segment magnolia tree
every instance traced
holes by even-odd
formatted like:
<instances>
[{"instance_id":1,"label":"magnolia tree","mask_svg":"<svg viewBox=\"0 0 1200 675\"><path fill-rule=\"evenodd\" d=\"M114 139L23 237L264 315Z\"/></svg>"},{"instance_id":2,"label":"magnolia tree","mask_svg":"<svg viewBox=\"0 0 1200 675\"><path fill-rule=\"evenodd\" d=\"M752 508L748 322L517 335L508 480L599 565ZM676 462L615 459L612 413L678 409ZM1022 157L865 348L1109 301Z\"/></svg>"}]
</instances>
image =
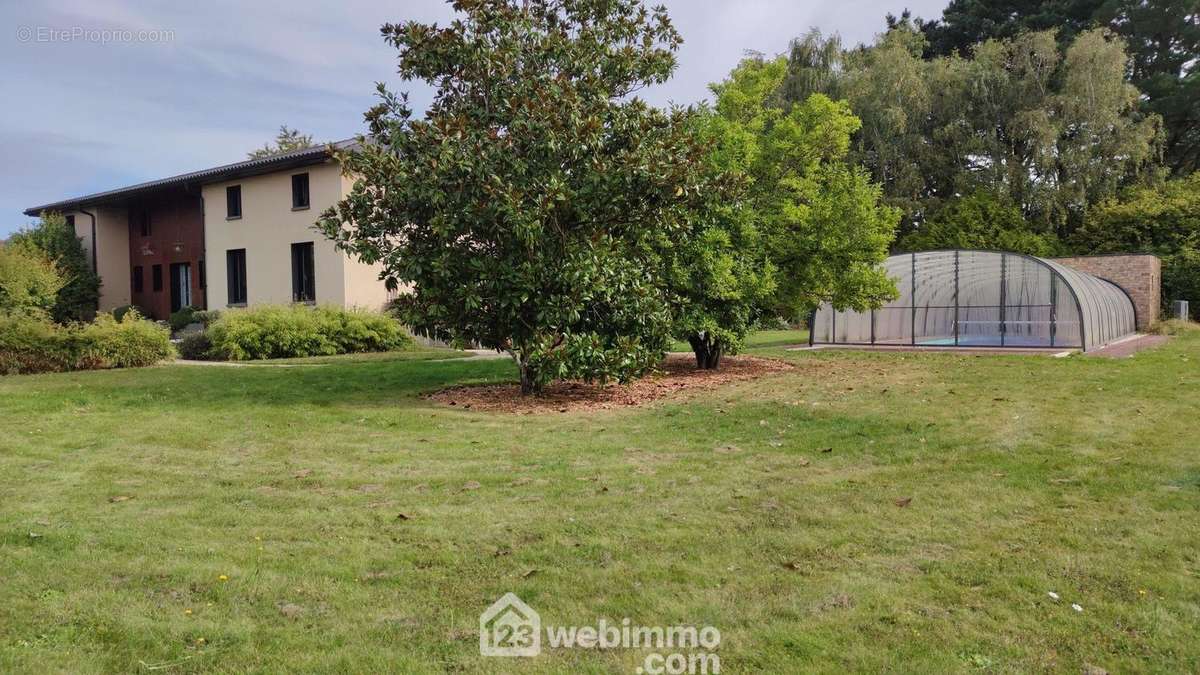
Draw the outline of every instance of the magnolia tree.
<instances>
[{"instance_id":1,"label":"magnolia tree","mask_svg":"<svg viewBox=\"0 0 1200 675\"><path fill-rule=\"evenodd\" d=\"M445 27L412 22L382 27L383 37L399 50L399 74L406 80L430 83L436 93L423 118L416 118L405 97L379 86L380 103L366 113L370 133L355 150L339 155L345 170L359 178L350 194L321 217L320 228L343 248L367 262L380 263L390 284L408 288L396 305L403 320L424 336L508 352L519 366L522 393L537 392L552 379L623 380L640 375L660 361L672 329L671 301L661 278L662 252L681 233L690 197L695 194L699 162L684 111L658 111L632 95L642 87L667 80L675 66L674 53L681 41L663 9L648 10L636 0L457 0L453 6L460 16Z\"/></svg>"}]
</instances>

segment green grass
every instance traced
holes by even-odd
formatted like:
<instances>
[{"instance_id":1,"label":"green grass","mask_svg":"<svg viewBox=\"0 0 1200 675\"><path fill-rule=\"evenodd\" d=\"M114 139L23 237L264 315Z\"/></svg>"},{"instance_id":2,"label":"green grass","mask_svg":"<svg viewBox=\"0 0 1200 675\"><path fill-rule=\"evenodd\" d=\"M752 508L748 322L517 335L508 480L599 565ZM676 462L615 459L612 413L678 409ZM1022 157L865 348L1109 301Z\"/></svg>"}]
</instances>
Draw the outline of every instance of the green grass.
<instances>
[{"instance_id":1,"label":"green grass","mask_svg":"<svg viewBox=\"0 0 1200 675\"><path fill-rule=\"evenodd\" d=\"M804 346L808 344L809 336L809 331L805 329L787 329L785 330L769 330L759 331L750 335L746 338L744 348L749 349L772 347ZM681 352L688 352L692 350L687 342L677 341L671 347L672 351Z\"/></svg>"},{"instance_id":2,"label":"green grass","mask_svg":"<svg viewBox=\"0 0 1200 675\"><path fill-rule=\"evenodd\" d=\"M433 406L420 395L452 383L512 379L512 363L502 360L347 359L312 368L170 367L0 378L0 672L250 672L635 671L644 651L551 649L532 661L480 657L476 624L480 611L512 590L554 625L595 624L599 617L645 625L710 624L722 630L721 671L1079 672L1087 663L1113 671L1200 671L1200 467L1194 429L1200 398L1200 336L1193 332L1127 360L755 349L796 363L796 371L638 409L509 417Z\"/></svg>"}]
</instances>

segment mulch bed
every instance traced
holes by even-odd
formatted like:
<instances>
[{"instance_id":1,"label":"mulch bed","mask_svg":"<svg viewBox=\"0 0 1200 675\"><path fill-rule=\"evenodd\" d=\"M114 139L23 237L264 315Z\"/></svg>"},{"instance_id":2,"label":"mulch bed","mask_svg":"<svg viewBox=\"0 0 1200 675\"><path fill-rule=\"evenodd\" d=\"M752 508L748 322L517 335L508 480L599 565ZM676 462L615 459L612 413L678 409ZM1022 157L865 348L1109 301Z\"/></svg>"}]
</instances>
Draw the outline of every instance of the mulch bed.
<instances>
[{"instance_id":1,"label":"mulch bed","mask_svg":"<svg viewBox=\"0 0 1200 675\"><path fill-rule=\"evenodd\" d=\"M521 396L519 384L509 384L465 386L449 388L430 394L427 398L438 403L470 410L524 414L620 408L641 405L685 392L706 391L728 383L755 379L766 375L793 370L795 366L782 361L750 356L723 357L719 369L713 371L697 370L693 356L671 355L661 365L659 371L634 382L604 386L573 381L549 384L542 396Z\"/></svg>"}]
</instances>

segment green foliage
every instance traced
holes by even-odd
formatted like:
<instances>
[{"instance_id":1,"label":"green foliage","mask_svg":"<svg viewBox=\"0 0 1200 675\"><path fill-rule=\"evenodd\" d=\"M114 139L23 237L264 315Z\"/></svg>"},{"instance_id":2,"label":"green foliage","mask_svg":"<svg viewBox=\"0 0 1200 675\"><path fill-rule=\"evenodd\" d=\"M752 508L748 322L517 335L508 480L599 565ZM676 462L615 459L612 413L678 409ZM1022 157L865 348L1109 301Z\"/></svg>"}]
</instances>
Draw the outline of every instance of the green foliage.
<instances>
[{"instance_id":1,"label":"green foliage","mask_svg":"<svg viewBox=\"0 0 1200 675\"><path fill-rule=\"evenodd\" d=\"M631 95L640 88L669 79L680 39L663 9L647 10L639 0L479 0L454 4L459 18L445 27L413 22L382 27L385 38L399 50L399 75L431 84L437 92L423 119L415 119L406 99L379 88L381 103L367 113L371 142L339 157L345 169L360 177L350 195L323 216L322 228L341 248L367 262L382 264L390 284L412 288L398 303L400 316L420 334L457 344L472 343L509 353L519 366L525 392L538 390L551 379L622 380L640 375L658 362L669 340L671 317L660 277L659 251L680 231L695 168L681 110L666 114Z\"/></svg>"},{"instance_id":2,"label":"green foliage","mask_svg":"<svg viewBox=\"0 0 1200 675\"><path fill-rule=\"evenodd\" d=\"M250 309L224 312L209 328L207 335L211 345L208 354L211 358L227 360L247 360L315 356L348 353L393 351L412 347L412 339L394 319L379 313L323 306L314 308L300 305L287 306L261 306Z\"/></svg>"},{"instance_id":3,"label":"green foliage","mask_svg":"<svg viewBox=\"0 0 1200 675\"><path fill-rule=\"evenodd\" d=\"M1163 297L1164 304L1176 299L1185 299L1200 303L1200 171L1188 177L1170 180L1155 186L1145 186L1127 191L1122 197L1106 200L1089 211L1086 223L1072 238L1073 245L1079 252L1096 253L1147 252L1162 257Z\"/></svg>"},{"instance_id":4,"label":"green foliage","mask_svg":"<svg viewBox=\"0 0 1200 675\"><path fill-rule=\"evenodd\" d=\"M1084 252L1101 253L1136 251L1167 253L1186 247L1200 248L1200 171L1188 177L1166 181L1156 186L1144 186L1129 190L1120 196L1108 199L1092 208L1087 215L1086 223L1073 237L1074 246Z\"/></svg>"},{"instance_id":5,"label":"green foliage","mask_svg":"<svg viewBox=\"0 0 1200 675\"><path fill-rule=\"evenodd\" d=\"M40 252L58 268L64 280L64 284L58 291L50 312L55 321L62 322L90 320L95 313L99 301L100 278L92 271L91 265L80 239L62 216L56 213L45 213L33 227L19 231L10 238L10 245L28 247Z\"/></svg>"},{"instance_id":6,"label":"green foliage","mask_svg":"<svg viewBox=\"0 0 1200 675\"><path fill-rule=\"evenodd\" d=\"M812 60L804 55L833 51L819 35L805 36L793 48L792 75L784 89L786 102L799 105L812 91L829 90L845 95L863 127L855 137L850 159L863 163L882 186L888 203L904 210L903 232L908 233L955 196L986 190L1014 201L1035 229L1065 236L1081 223L1085 209L1114 194L1154 164L1159 138L1159 118L1140 113L1137 89L1124 80L1128 58L1122 42L1103 30L1082 31L1061 51L1052 32L1023 33L1011 38L978 43L970 55L922 60L925 38L906 23L881 36L874 46L843 52L841 59ZM814 75L814 68L827 68L825 76Z\"/></svg>"},{"instance_id":7,"label":"green foliage","mask_svg":"<svg viewBox=\"0 0 1200 675\"><path fill-rule=\"evenodd\" d=\"M291 129L286 125L282 125L273 144L268 142L261 148L248 153L247 157L251 159L268 157L287 152L314 147L313 136L302 134L297 129Z\"/></svg>"},{"instance_id":8,"label":"green foliage","mask_svg":"<svg viewBox=\"0 0 1200 675\"><path fill-rule=\"evenodd\" d=\"M745 137L743 129L719 116L713 109L701 108L693 120L697 142L709 150L703 180L691 194L693 198L687 219L688 229L677 237L670 248L665 278L672 298L676 337L691 344L700 368L717 368L722 354L737 354L743 341L773 297L776 283L774 273L748 195L747 154L754 139Z\"/></svg>"},{"instance_id":9,"label":"green foliage","mask_svg":"<svg viewBox=\"0 0 1200 675\"><path fill-rule=\"evenodd\" d=\"M193 315L193 321L201 323L206 328L210 326L221 316L221 310L196 310Z\"/></svg>"},{"instance_id":10,"label":"green foliage","mask_svg":"<svg viewBox=\"0 0 1200 675\"><path fill-rule=\"evenodd\" d=\"M852 136L861 124L845 102L838 102L816 93L785 108L773 105L788 76L788 62L783 57L768 61L749 59L742 62L726 81L711 87L717 98L716 109L725 126L719 160L732 170L739 170L749 177L749 205L765 243L767 257L778 273L770 310L779 316L798 317L825 300L841 308L865 309L886 302L895 294L894 286L878 266L886 257L899 215L895 209L880 206L881 192L864 170L851 166L848 159Z\"/></svg>"},{"instance_id":11,"label":"green foliage","mask_svg":"<svg viewBox=\"0 0 1200 675\"><path fill-rule=\"evenodd\" d=\"M49 314L53 309L59 293L67 282L55 265L43 254L28 246L10 243L0 246L0 313L16 313L25 314L36 313Z\"/></svg>"},{"instance_id":12,"label":"green foliage","mask_svg":"<svg viewBox=\"0 0 1200 675\"><path fill-rule=\"evenodd\" d=\"M1064 253L1061 243L1053 234L1041 234L1031 230L1018 208L1008 200L984 191L980 191L964 197L951 200L917 229L906 236L899 243L898 248L903 251L923 251L945 249L972 249L1010 251L1042 257L1049 257Z\"/></svg>"},{"instance_id":13,"label":"green foliage","mask_svg":"<svg viewBox=\"0 0 1200 675\"><path fill-rule=\"evenodd\" d=\"M112 311L112 316L119 322L124 320L126 316L132 312L136 317L148 317L152 314L147 310L141 307L134 305L124 305L116 308Z\"/></svg>"},{"instance_id":14,"label":"green foliage","mask_svg":"<svg viewBox=\"0 0 1200 675\"><path fill-rule=\"evenodd\" d=\"M80 347L80 367L95 368L121 368L147 366L171 358L174 353L167 331L154 322L130 314L120 321L106 313L100 313L93 322L71 326L68 330L73 331Z\"/></svg>"},{"instance_id":15,"label":"green foliage","mask_svg":"<svg viewBox=\"0 0 1200 675\"><path fill-rule=\"evenodd\" d=\"M189 306L185 306L179 310L170 314L168 321L172 332L178 332L190 324L200 322L197 317L198 311L195 307Z\"/></svg>"},{"instance_id":16,"label":"green foliage","mask_svg":"<svg viewBox=\"0 0 1200 675\"><path fill-rule=\"evenodd\" d=\"M1200 247L1183 247L1172 253L1162 256L1163 301L1169 310L1171 300L1189 300L1189 307L1192 318L1200 317Z\"/></svg>"},{"instance_id":17,"label":"green foliage","mask_svg":"<svg viewBox=\"0 0 1200 675\"><path fill-rule=\"evenodd\" d=\"M17 374L147 366L171 358L173 351L166 330L133 314L120 321L105 313L100 313L92 323L56 324L43 317L11 315L0 315L0 374Z\"/></svg>"},{"instance_id":18,"label":"green foliage","mask_svg":"<svg viewBox=\"0 0 1200 675\"><path fill-rule=\"evenodd\" d=\"M56 325L44 317L25 315L0 313L0 375L8 375L47 372L69 371L77 362L77 349L67 333L68 329Z\"/></svg>"},{"instance_id":19,"label":"green foliage","mask_svg":"<svg viewBox=\"0 0 1200 675\"><path fill-rule=\"evenodd\" d=\"M968 55L976 45L990 39L1012 39L1024 32L1054 30L1061 46L1067 47L1082 31L1103 26L1118 34L1127 46L1130 58L1131 82L1146 95L1142 110L1160 115L1166 124L1166 163L1179 175L1200 169L1200 106L1195 105L1200 96L1200 78L1197 69L1200 59L1200 9L1195 0L1077 0L1050 2L1015 0L980 2L973 0L952 0L938 21L916 21L916 25L928 39L927 56ZM898 21L889 17L889 25L894 28L906 25L908 16Z\"/></svg>"},{"instance_id":20,"label":"green foliage","mask_svg":"<svg viewBox=\"0 0 1200 675\"><path fill-rule=\"evenodd\" d=\"M203 332L198 333L193 333L185 336L178 342L177 347L180 358L191 360L208 360L211 356L212 343L207 334Z\"/></svg>"}]
</instances>

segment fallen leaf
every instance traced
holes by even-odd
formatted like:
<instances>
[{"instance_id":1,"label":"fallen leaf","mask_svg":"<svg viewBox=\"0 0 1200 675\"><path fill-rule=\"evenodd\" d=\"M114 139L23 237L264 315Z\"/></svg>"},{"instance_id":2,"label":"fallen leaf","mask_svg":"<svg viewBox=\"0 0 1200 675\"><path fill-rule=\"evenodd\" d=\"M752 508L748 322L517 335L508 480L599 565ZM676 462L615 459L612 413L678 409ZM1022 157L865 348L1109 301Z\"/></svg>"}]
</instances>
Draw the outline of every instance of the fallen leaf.
<instances>
[{"instance_id":1,"label":"fallen leaf","mask_svg":"<svg viewBox=\"0 0 1200 675\"><path fill-rule=\"evenodd\" d=\"M893 500L897 507L903 508L908 506L912 502L912 497L906 497Z\"/></svg>"},{"instance_id":2,"label":"fallen leaf","mask_svg":"<svg viewBox=\"0 0 1200 675\"><path fill-rule=\"evenodd\" d=\"M821 453L830 453L834 450L833 449L832 447L827 447L820 450Z\"/></svg>"},{"instance_id":3,"label":"fallen leaf","mask_svg":"<svg viewBox=\"0 0 1200 675\"><path fill-rule=\"evenodd\" d=\"M462 490L476 490L481 488L481 484L476 481L468 481L462 486Z\"/></svg>"},{"instance_id":4,"label":"fallen leaf","mask_svg":"<svg viewBox=\"0 0 1200 675\"><path fill-rule=\"evenodd\" d=\"M412 519L410 515L403 513L398 513L395 520L407 521Z\"/></svg>"},{"instance_id":5,"label":"fallen leaf","mask_svg":"<svg viewBox=\"0 0 1200 675\"><path fill-rule=\"evenodd\" d=\"M523 578L528 578L532 576L538 572L537 568L532 568L519 575Z\"/></svg>"},{"instance_id":6,"label":"fallen leaf","mask_svg":"<svg viewBox=\"0 0 1200 675\"><path fill-rule=\"evenodd\" d=\"M314 472L310 469L302 469L294 474L294 478L299 479L307 477Z\"/></svg>"},{"instance_id":7,"label":"fallen leaf","mask_svg":"<svg viewBox=\"0 0 1200 675\"><path fill-rule=\"evenodd\" d=\"M126 495L119 495L108 498L109 503L116 503L128 501L134 498L134 497Z\"/></svg>"}]
</instances>

